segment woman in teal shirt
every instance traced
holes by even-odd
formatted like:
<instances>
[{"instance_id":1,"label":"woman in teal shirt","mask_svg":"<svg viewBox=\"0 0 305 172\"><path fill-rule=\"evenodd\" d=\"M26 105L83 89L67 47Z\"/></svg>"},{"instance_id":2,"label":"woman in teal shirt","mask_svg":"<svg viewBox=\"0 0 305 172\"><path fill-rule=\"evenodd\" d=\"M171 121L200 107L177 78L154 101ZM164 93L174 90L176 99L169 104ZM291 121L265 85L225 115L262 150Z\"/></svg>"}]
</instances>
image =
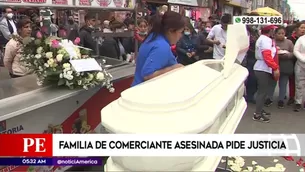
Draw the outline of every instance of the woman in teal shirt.
<instances>
[{"instance_id":1,"label":"woman in teal shirt","mask_svg":"<svg viewBox=\"0 0 305 172\"><path fill-rule=\"evenodd\" d=\"M184 29L185 23L185 19L179 13L168 11L162 16L155 16L152 27L147 37L142 44L139 50L138 56L136 60L136 69L132 86L137 85L145 81L158 76L165 73L177 68L184 66L177 63L176 59L171 50L171 45L176 44L181 37Z\"/></svg>"}]
</instances>

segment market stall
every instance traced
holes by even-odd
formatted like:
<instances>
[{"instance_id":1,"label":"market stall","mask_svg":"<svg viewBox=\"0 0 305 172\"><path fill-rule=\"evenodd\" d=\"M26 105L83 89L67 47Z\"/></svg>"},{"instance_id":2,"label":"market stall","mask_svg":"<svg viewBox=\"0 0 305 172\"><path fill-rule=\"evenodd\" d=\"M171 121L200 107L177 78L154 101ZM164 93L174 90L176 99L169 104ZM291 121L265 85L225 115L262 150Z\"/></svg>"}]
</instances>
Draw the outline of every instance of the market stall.
<instances>
[{"instance_id":1,"label":"market stall","mask_svg":"<svg viewBox=\"0 0 305 172\"><path fill-rule=\"evenodd\" d=\"M96 56L97 61L105 61L102 67L108 70L112 77L113 86L115 89L114 93L108 91L105 87L97 86L88 90L82 89L69 89L65 87L51 86L37 86L37 78L34 74L18 78L5 80L0 80L0 134L27 133L93 133L100 132L100 110L108 104L119 97L122 91L130 87L132 81L135 68L133 64L116 59L98 56ZM135 1L131 0L123 0L105 1L101 0L91 1L78 0L74 1L60 0L23 1L10 1L0 2L0 6L10 6L17 8L26 6L52 10L56 9L66 9L94 11L132 11L135 7ZM53 171L62 172L72 167L70 166L47 166L43 167L25 166L1 166L0 172L26 171L30 172ZM92 36L101 38L108 37L122 37L133 36L132 32L109 33L105 34L97 31Z\"/></svg>"}]
</instances>

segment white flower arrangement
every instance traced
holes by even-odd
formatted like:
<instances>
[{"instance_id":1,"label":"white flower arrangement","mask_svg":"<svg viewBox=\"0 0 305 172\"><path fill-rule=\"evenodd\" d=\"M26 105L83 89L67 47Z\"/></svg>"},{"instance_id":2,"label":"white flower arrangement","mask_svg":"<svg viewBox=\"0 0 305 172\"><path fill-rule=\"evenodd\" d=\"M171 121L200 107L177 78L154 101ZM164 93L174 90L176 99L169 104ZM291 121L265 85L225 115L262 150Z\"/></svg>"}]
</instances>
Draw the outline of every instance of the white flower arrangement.
<instances>
[{"instance_id":1,"label":"white flower arrangement","mask_svg":"<svg viewBox=\"0 0 305 172\"><path fill-rule=\"evenodd\" d=\"M77 45L77 39L79 43L79 38L76 39L73 44L70 40L62 40L56 37L45 37L41 36L36 38L27 38L21 39L17 37L13 39L15 39L21 43L23 47L23 50L21 60L25 65L25 66L31 70L37 75L39 84L55 84L59 86L66 86L71 89L78 88L82 88L87 89L91 87L100 86L106 86L109 91L112 92L115 91L111 82L112 78L111 74L107 72L105 68L101 68L101 71L91 71L77 72L71 64L69 60L87 59L91 58L91 50L78 46Z\"/></svg>"},{"instance_id":2,"label":"white flower arrangement","mask_svg":"<svg viewBox=\"0 0 305 172\"><path fill-rule=\"evenodd\" d=\"M252 161L252 166L249 166L245 167L245 159L239 156L234 156L236 157L229 157L228 160L227 164L232 171L235 172L283 172L287 169L281 164L276 162L278 162L278 160L274 158L273 162L276 163L275 166L265 168L265 167L258 165L259 164L255 161ZM226 162L226 160L221 160L222 163Z\"/></svg>"}]
</instances>

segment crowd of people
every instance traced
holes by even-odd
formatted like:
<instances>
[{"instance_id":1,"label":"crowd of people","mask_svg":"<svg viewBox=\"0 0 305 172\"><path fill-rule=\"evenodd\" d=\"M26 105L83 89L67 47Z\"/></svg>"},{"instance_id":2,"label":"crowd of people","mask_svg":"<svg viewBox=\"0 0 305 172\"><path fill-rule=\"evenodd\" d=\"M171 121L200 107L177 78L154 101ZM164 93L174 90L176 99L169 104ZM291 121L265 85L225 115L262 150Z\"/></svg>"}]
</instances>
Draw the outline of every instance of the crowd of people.
<instances>
[{"instance_id":1,"label":"crowd of people","mask_svg":"<svg viewBox=\"0 0 305 172\"><path fill-rule=\"evenodd\" d=\"M212 15L207 22L199 19L193 25L190 19L172 11L143 17L133 15L129 13L124 21L120 21L113 17L100 23L97 20L95 14L88 13L85 17L85 24L80 28L74 21L73 17L70 15L67 25L61 29L52 22L50 23L55 25L48 31L41 27L39 18L24 17L16 22L13 16L13 10L10 8L5 8L4 17L0 19L0 46L5 47L4 58L4 64L8 69L12 78L24 76L30 73L19 61L22 40L19 42L15 39L11 39L12 35L17 35L20 40L25 37L31 36L35 36L37 32L49 35L56 35L73 41L76 37L80 38L81 46L89 48L103 56L130 61L136 58L136 69L133 86L137 85L147 80L167 72L193 63L199 60L206 59L220 59L224 57L226 48L227 34L227 25L231 24L232 16L226 13L218 20ZM264 106L270 106L273 102L274 92L277 82L279 85L278 108L285 108L285 99L287 99L287 105L294 105L294 111L300 111L303 103L303 95L305 87L305 35L305 23L298 23L286 29L286 25L282 26L274 26L272 25L263 27L259 30L255 27L247 26L248 34L250 38L249 50L243 60L238 61L249 70L249 75L246 83L246 92L245 97L248 102L257 104L253 119L258 121L269 122L269 113L264 110ZM134 32L135 37L107 37L102 40L92 37L92 32L99 31L106 33L113 32L122 32L126 30ZM135 39L140 45L138 50L135 49ZM287 85L289 85L289 97L287 98L286 94ZM131 58L135 51L138 51L138 56ZM137 17L137 23L135 23L135 17Z\"/></svg>"},{"instance_id":2,"label":"crowd of people","mask_svg":"<svg viewBox=\"0 0 305 172\"><path fill-rule=\"evenodd\" d=\"M302 109L303 103L303 94L305 90L304 83L304 76L305 66L304 64L305 52L303 48L305 45L303 41L305 38L305 23L299 22L289 28L293 27L292 33L284 26L275 26L271 25L262 28L259 33L256 31L250 31L250 45L249 50L245 59L246 61L246 66L249 71L249 76L246 85L246 98L248 102L256 104L256 111L253 118L255 120L259 120L265 122L269 122L269 116L271 113L265 111L263 107L268 107L272 105L276 85L278 84L279 88L279 93L277 103L278 108L284 108L286 104L288 106L294 105L294 111L298 112ZM289 93L288 98L286 95L288 85L289 87ZM288 99L286 103L284 99Z\"/></svg>"}]
</instances>

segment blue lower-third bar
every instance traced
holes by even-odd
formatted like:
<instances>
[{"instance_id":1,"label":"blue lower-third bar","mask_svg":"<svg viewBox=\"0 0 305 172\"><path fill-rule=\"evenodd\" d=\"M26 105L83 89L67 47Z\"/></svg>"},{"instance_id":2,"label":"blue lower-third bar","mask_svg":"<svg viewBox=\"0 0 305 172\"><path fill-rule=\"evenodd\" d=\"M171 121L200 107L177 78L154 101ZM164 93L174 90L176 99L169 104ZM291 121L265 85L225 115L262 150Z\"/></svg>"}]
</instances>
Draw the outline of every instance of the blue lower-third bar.
<instances>
[{"instance_id":1,"label":"blue lower-third bar","mask_svg":"<svg viewBox=\"0 0 305 172\"><path fill-rule=\"evenodd\" d=\"M102 165L102 158L95 158L97 157L91 158L30 158L26 157L28 158L0 158L0 166L5 165L10 165L29 166L45 166L49 165L68 166L91 166Z\"/></svg>"}]
</instances>

